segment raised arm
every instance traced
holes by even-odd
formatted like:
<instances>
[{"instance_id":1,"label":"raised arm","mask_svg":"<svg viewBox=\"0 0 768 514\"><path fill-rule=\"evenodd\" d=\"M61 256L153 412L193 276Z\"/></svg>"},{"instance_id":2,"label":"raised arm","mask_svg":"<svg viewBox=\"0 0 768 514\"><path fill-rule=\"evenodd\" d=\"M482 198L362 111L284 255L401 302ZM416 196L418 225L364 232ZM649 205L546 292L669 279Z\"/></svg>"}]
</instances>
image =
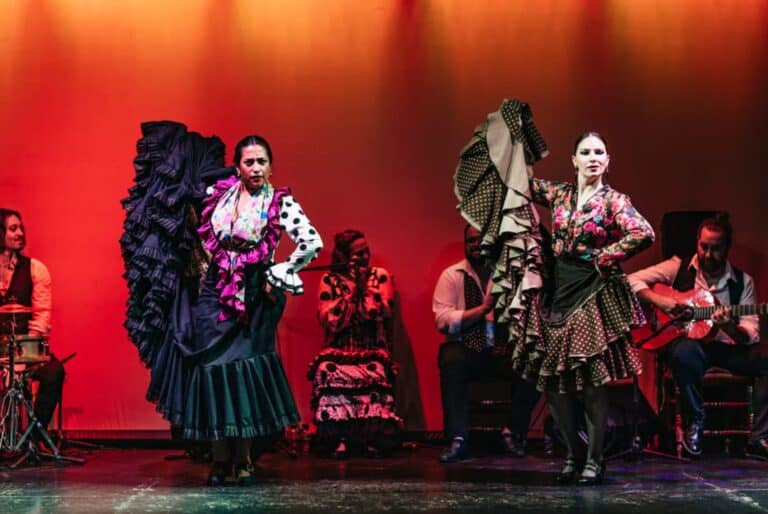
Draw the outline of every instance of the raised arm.
<instances>
[{"instance_id":1,"label":"raised arm","mask_svg":"<svg viewBox=\"0 0 768 514\"><path fill-rule=\"evenodd\" d=\"M559 183L554 182L538 178L532 177L529 180L531 193L533 202L549 207L551 207L556 195L561 186Z\"/></svg>"}]
</instances>

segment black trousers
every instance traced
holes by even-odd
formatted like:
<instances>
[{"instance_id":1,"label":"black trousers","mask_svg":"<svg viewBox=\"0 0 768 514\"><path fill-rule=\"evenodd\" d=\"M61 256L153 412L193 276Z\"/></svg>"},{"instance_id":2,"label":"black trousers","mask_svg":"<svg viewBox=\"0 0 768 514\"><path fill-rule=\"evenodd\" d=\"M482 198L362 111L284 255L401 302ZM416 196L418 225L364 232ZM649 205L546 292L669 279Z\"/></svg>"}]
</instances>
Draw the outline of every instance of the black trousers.
<instances>
[{"instance_id":1,"label":"black trousers","mask_svg":"<svg viewBox=\"0 0 768 514\"><path fill-rule=\"evenodd\" d=\"M667 350L665 356L681 394L683 417L687 423L697 422L704 423L705 411L703 404L703 378L707 369L713 366L724 368L735 374L755 377L754 399L755 411L755 418L750 440L754 441L758 439L768 437L768 345L760 343L752 345L730 345L716 342L706 343L686 338L681 338L672 342Z\"/></svg>"},{"instance_id":2,"label":"black trousers","mask_svg":"<svg viewBox=\"0 0 768 514\"><path fill-rule=\"evenodd\" d=\"M507 428L525 438L527 434L532 410L538 401L540 394L533 383L521 379L512 373L508 358L492 354L490 348L480 352L468 350L461 341L443 343L440 348L438 358L445 434L450 439L456 437L467 437L469 429L469 406L468 391L470 382L490 378L503 378L511 380L512 396L512 408Z\"/></svg>"},{"instance_id":3,"label":"black trousers","mask_svg":"<svg viewBox=\"0 0 768 514\"><path fill-rule=\"evenodd\" d=\"M47 429L53 415L55 409L61 398L65 372L63 365L53 354L50 361L41 365L31 374L30 378L39 382L38 390L34 402L34 409L35 415L46 430Z\"/></svg>"}]
</instances>

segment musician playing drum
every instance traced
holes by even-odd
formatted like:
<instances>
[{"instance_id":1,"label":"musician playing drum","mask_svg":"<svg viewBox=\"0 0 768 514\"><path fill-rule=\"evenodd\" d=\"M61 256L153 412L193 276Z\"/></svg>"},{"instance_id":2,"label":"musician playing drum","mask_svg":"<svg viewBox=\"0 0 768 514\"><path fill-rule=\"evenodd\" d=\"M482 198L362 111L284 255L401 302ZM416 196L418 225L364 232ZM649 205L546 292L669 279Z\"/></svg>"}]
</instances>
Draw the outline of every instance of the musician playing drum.
<instances>
[{"instance_id":1,"label":"musician playing drum","mask_svg":"<svg viewBox=\"0 0 768 514\"><path fill-rule=\"evenodd\" d=\"M38 260L24 256L22 252L26 244L25 235L21 215L18 211L0 208L0 306L14 304L30 307L36 312L24 314L0 314L0 335L7 341L7 337L11 332L11 317L15 317L15 334L21 338L46 337L50 329L50 310L52 302L50 275L45 265ZM48 361L38 365L30 378L39 382L39 386L34 405L35 414L46 430L61 395L65 372L61 363L52 354ZM37 435L38 431L32 431L33 437Z\"/></svg>"},{"instance_id":2,"label":"musician playing drum","mask_svg":"<svg viewBox=\"0 0 768 514\"><path fill-rule=\"evenodd\" d=\"M692 338L697 334L684 333L662 348L661 355L667 361L680 391L684 425L683 446L690 455L702 454L702 435L705 418L702 383L705 372L711 366L724 368L736 374L756 377L755 394L755 420L747 449L747 456L768 460L768 348L759 343L759 320L756 314L737 317L728 306L740 305L742 311L751 312L744 306L756 304L756 296L752 277L734 267L727 259L732 240L732 228L727 212L704 220L698 228L696 254L683 260L676 256L662 262L629 275L630 285L641 301L654 306L671 317L682 314L684 296L673 291L662 294L663 287L653 287L658 284L671 287L678 292L688 291L690 297L699 290L709 291L722 307L711 309L712 332L702 339Z\"/></svg>"}]
</instances>

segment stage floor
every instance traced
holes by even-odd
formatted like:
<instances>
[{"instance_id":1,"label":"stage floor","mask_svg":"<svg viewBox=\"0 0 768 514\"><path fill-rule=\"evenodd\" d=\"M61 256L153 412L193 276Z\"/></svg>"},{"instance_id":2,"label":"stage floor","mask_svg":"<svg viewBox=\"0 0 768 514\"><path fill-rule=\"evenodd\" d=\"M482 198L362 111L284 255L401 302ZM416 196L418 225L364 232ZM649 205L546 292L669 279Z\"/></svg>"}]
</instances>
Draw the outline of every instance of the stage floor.
<instances>
[{"instance_id":1,"label":"stage floor","mask_svg":"<svg viewBox=\"0 0 768 514\"><path fill-rule=\"evenodd\" d=\"M202 486L207 476L207 465L190 461L178 450L98 450L88 455L85 466L69 465L58 469L49 465L0 471L0 511L17 513L36 512L54 513L75 512L323 512L327 511L363 513L372 512L606 512L626 514L642 512L684 512L694 508L696 513L768 512L767 462L730 458L706 458L696 462L680 463L650 457L637 462L615 461L609 463L606 484L598 487L556 486L552 484L561 460L538 453L520 459L492 456L476 457L458 464L442 465L436 461L440 448L423 445L390 460L354 458L341 462L305 455L293 460L284 452L266 454L259 462L256 486L209 488Z\"/></svg>"}]
</instances>

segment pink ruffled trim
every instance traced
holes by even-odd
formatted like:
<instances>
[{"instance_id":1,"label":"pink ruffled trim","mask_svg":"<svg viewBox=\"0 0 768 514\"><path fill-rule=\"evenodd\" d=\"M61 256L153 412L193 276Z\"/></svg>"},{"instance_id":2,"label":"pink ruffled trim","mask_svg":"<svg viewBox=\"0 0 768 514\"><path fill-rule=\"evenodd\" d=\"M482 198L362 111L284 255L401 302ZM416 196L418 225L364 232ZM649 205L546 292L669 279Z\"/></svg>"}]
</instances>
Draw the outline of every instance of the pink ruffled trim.
<instances>
[{"instance_id":1,"label":"pink ruffled trim","mask_svg":"<svg viewBox=\"0 0 768 514\"><path fill-rule=\"evenodd\" d=\"M224 193L237 183L237 177L233 176L219 181L213 186L213 192L203 202L203 208L201 216L202 222L198 232L202 239L204 248L211 253L212 260L218 267L218 282L215 288L220 291L219 304L223 307L219 317L220 321L228 319L235 315L244 316L246 312L246 306L235 294L243 287L245 280L245 266L252 264L265 263L276 247L281 233L280 220L280 202L283 196L291 194L288 187L275 188L274 195L267 214L268 220L259 242L253 248L237 255L235 259L231 262L229 253L224 248L214 232L211 220L213 212Z\"/></svg>"}]
</instances>

